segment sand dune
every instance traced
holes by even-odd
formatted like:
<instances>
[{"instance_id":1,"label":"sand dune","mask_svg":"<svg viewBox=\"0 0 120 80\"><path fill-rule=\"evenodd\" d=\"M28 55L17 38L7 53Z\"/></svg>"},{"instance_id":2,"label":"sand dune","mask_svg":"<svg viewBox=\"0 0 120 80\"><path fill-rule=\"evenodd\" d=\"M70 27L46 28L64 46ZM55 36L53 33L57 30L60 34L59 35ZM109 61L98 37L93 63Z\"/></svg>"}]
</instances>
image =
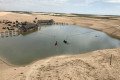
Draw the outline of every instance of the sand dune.
<instances>
[{"instance_id":1,"label":"sand dune","mask_svg":"<svg viewBox=\"0 0 120 80\"><path fill-rule=\"evenodd\" d=\"M106 50L102 50L96 51L89 53L77 55L68 55L52 57L47 59L41 60L38 61L30 65L25 66L21 67L15 67L4 69L2 72L2 78L0 80L119 80L120 78L120 67L119 69L120 63L120 54L119 56L120 49L110 49ZM110 66L110 57L112 53L112 62Z\"/></svg>"},{"instance_id":2,"label":"sand dune","mask_svg":"<svg viewBox=\"0 0 120 80\"><path fill-rule=\"evenodd\" d=\"M4 16L11 13L12 12L0 12L0 16Z\"/></svg>"}]
</instances>

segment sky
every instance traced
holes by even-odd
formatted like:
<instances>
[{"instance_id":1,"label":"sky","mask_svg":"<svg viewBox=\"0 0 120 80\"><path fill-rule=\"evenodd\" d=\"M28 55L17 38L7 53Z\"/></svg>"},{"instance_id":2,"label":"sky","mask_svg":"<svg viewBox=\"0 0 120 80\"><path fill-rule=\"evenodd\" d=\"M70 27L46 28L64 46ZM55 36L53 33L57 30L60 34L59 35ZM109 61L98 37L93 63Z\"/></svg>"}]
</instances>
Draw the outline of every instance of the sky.
<instances>
[{"instance_id":1,"label":"sky","mask_svg":"<svg viewBox=\"0 0 120 80\"><path fill-rule=\"evenodd\" d=\"M43 12L51 12L66 13L71 13L86 14L94 14L109 15L120 15L120 0L0 0L0 10L3 11L3 10L6 11L28 11Z\"/></svg>"}]
</instances>

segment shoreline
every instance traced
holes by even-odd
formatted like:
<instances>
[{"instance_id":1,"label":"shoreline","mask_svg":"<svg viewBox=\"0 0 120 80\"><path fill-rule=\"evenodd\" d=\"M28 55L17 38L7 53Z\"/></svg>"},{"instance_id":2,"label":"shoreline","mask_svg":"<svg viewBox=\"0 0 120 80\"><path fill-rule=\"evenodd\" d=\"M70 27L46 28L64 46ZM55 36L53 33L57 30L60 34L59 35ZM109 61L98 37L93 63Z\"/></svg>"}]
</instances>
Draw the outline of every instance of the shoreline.
<instances>
[{"instance_id":1,"label":"shoreline","mask_svg":"<svg viewBox=\"0 0 120 80\"><path fill-rule=\"evenodd\" d=\"M17 67L17 65L14 65L7 60L3 57L0 56L0 61L8 66L13 67Z\"/></svg>"},{"instance_id":2,"label":"shoreline","mask_svg":"<svg viewBox=\"0 0 120 80\"><path fill-rule=\"evenodd\" d=\"M119 60L120 60L119 56L120 57L119 53L120 49L118 47L117 50L115 49L97 50L98 51L89 52L85 54L71 55L64 55L51 57L44 59L35 61L35 63L22 67L16 67L8 68L7 70L1 71L4 73L0 76L2 76L2 80L8 80L6 79L13 80L37 80L41 79L44 80L48 77L48 80L50 78L55 80L55 76L54 78L53 76L56 75L58 76L56 71L58 71L60 78L65 78L61 75L70 74L72 75L68 75L72 78L76 78L74 79L79 80L77 76L80 76L81 78L81 80L86 80L86 78L88 78L87 80L92 80L96 79L101 80L101 79L112 80L115 78L117 80L119 80L120 78L116 76L120 75L120 72L118 71L120 63ZM109 59L112 53L113 57L112 62L112 66L111 64L110 66ZM44 77L42 78L37 76L41 75L40 76ZM79 74L75 73L77 72L81 72ZM52 76L53 77L51 77L48 76ZM47 76L46 75L50 74ZM82 75L79 75L80 74ZM112 77L109 77L110 76Z\"/></svg>"},{"instance_id":3,"label":"shoreline","mask_svg":"<svg viewBox=\"0 0 120 80\"><path fill-rule=\"evenodd\" d=\"M37 62L40 61L50 59L55 57L59 57L63 56L68 57L66 56L71 56L82 55L80 56L85 55L89 55L93 53L93 52L100 51L107 50L120 49L120 48L112 48L108 49L104 49L96 50L88 52L84 52L79 54L65 54L53 56L47 57L43 59L37 59L27 64L23 65L16 65L11 63L4 58L3 59L0 55L0 62L2 62L2 64L3 64L7 67L12 68L19 67L23 67L32 65ZM1 68L1 64L0 66Z\"/></svg>"},{"instance_id":4,"label":"shoreline","mask_svg":"<svg viewBox=\"0 0 120 80\"><path fill-rule=\"evenodd\" d=\"M78 54L65 54L53 56L47 57L43 59L37 59L28 64L22 65L15 65L11 63L4 58L0 56L0 61L4 64L9 67L22 67L32 65L37 62L41 60L45 60L56 57L63 56L67 56L65 57L69 56L82 55L86 54L89 55L89 53L94 52L94 51L89 51L91 52L86 52ZM96 51L98 50L94 50ZM104 50L105 50L105 49L104 48Z\"/></svg>"}]
</instances>

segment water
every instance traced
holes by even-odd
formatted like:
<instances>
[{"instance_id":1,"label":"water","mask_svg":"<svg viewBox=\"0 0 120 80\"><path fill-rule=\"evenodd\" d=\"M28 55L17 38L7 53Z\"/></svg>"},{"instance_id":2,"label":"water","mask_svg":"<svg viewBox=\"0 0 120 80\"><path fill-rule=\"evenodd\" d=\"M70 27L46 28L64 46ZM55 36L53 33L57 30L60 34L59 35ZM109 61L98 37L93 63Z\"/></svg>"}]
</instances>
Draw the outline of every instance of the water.
<instances>
[{"instance_id":1,"label":"water","mask_svg":"<svg viewBox=\"0 0 120 80\"><path fill-rule=\"evenodd\" d=\"M80 27L71 25L62 26L58 25L53 25L51 26L47 26L39 27L38 31L25 35L20 35L12 37L2 38L0 38L0 56L5 58L6 60L15 65L23 65L28 64L35 60L40 59L42 59L53 56L65 54L80 54L80 53L92 51L101 49L112 48L120 47L120 41L116 39L110 37L104 33L99 31L97 31L90 29ZM64 40L68 41L68 44L63 43L63 39ZM55 46L55 42L57 41L57 46Z\"/></svg>"}]
</instances>

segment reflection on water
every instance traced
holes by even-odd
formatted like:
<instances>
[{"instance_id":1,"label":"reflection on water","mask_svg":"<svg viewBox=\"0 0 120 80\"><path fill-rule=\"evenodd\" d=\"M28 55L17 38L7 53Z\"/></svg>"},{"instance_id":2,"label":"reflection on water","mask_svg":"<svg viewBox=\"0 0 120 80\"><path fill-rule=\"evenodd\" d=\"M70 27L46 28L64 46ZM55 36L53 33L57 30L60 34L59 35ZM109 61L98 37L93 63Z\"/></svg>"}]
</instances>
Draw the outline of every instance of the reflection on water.
<instances>
[{"instance_id":1,"label":"reflection on water","mask_svg":"<svg viewBox=\"0 0 120 80\"><path fill-rule=\"evenodd\" d=\"M9 37L18 36L20 34L16 31L7 31L3 32L0 32L0 37L2 38Z\"/></svg>"},{"instance_id":2,"label":"reflection on water","mask_svg":"<svg viewBox=\"0 0 120 80\"><path fill-rule=\"evenodd\" d=\"M21 35L26 35L34 32L41 29L41 27L37 27L39 28L37 30L33 30L26 32L22 33L18 31L13 30L9 30L4 32L0 32L0 38L13 37L15 37Z\"/></svg>"},{"instance_id":3,"label":"reflection on water","mask_svg":"<svg viewBox=\"0 0 120 80\"><path fill-rule=\"evenodd\" d=\"M56 25L52 25L50 26L46 26L40 27L39 26L38 31L30 33L31 34L24 35L20 35L15 37L1 38L0 41L0 56L4 57L5 58L10 62L17 65L21 65L30 63L35 60L37 59L41 59L52 56L66 54L77 54L90 51L101 49L111 48L120 47L120 41L116 39L110 37L104 33L102 32L97 31L90 29L83 28L76 26L70 25L62 26ZM57 41L57 46L55 45L56 43ZM67 41L67 44L64 42Z\"/></svg>"}]
</instances>

